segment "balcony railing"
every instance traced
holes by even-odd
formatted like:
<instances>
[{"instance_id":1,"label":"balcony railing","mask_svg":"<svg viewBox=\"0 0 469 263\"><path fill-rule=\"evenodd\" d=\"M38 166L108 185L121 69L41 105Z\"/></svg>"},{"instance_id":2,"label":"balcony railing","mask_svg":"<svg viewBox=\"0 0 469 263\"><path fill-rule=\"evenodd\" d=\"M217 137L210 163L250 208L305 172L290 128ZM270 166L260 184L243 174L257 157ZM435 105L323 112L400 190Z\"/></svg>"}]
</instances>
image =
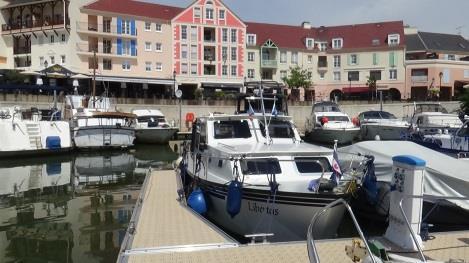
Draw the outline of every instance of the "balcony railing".
<instances>
[{"instance_id":1,"label":"balcony railing","mask_svg":"<svg viewBox=\"0 0 469 263\"><path fill-rule=\"evenodd\" d=\"M83 31L96 34L96 33L103 34L119 34L117 28L117 26L109 24L101 24L93 23L81 22L77 22L77 30L79 31ZM137 34L137 29L135 29L135 37ZM131 36L132 35L126 34L120 34L125 35Z\"/></svg>"},{"instance_id":2,"label":"balcony railing","mask_svg":"<svg viewBox=\"0 0 469 263\"><path fill-rule=\"evenodd\" d=\"M318 68L327 68L328 66L328 65L327 61L318 61Z\"/></svg>"},{"instance_id":3,"label":"balcony railing","mask_svg":"<svg viewBox=\"0 0 469 263\"><path fill-rule=\"evenodd\" d=\"M31 60L29 56L25 58L19 57L21 58L15 58L14 61L15 68L18 68L31 67Z\"/></svg>"},{"instance_id":4,"label":"balcony railing","mask_svg":"<svg viewBox=\"0 0 469 263\"><path fill-rule=\"evenodd\" d=\"M108 55L111 56L123 56L132 58L136 58L137 54L137 50L135 48L135 55L131 55L131 51L129 48L128 52L124 52L124 48L122 54L117 54L117 49L115 46L101 45L90 44L86 44L82 43L84 44L77 44L76 47L77 52L86 53L90 53L96 52L98 56L99 55L104 56Z\"/></svg>"},{"instance_id":5,"label":"balcony railing","mask_svg":"<svg viewBox=\"0 0 469 263\"><path fill-rule=\"evenodd\" d=\"M428 80L428 76L424 75L420 76L411 76L412 83L413 82L427 82Z\"/></svg>"},{"instance_id":6,"label":"balcony railing","mask_svg":"<svg viewBox=\"0 0 469 263\"><path fill-rule=\"evenodd\" d=\"M27 46L23 47L16 47L13 49L13 53L14 55L29 54L31 53L31 46Z\"/></svg>"},{"instance_id":7,"label":"balcony railing","mask_svg":"<svg viewBox=\"0 0 469 263\"><path fill-rule=\"evenodd\" d=\"M51 18L47 17L43 19L42 18L36 19L23 19L22 21L12 22L6 24L2 24L2 34L8 33L11 31L21 30L22 32L25 31L33 31L32 29L38 28L38 30L50 27L58 26L63 25L65 21L63 16L55 16L57 17ZM69 25L69 19L67 18L66 24Z\"/></svg>"},{"instance_id":8,"label":"balcony railing","mask_svg":"<svg viewBox=\"0 0 469 263\"><path fill-rule=\"evenodd\" d=\"M277 60L269 59L262 59L261 64L262 67L265 68L277 68L278 64Z\"/></svg>"}]
</instances>

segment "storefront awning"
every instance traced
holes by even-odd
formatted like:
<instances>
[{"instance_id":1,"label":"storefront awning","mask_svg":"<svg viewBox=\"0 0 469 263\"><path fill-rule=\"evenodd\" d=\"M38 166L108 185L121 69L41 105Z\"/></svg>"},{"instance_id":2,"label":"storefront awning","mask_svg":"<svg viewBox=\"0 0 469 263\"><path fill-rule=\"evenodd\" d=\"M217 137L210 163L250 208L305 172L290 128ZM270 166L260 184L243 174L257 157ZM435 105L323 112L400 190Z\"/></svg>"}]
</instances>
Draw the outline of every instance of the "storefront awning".
<instances>
[{"instance_id":1,"label":"storefront awning","mask_svg":"<svg viewBox=\"0 0 469 263\"><path fill-rule=\"evenodd\" d=\"M206 88L221 89L238 89L243 87L243 84L241 83L221 83L207 82L203 82L202 84L202 88Z\"/></svg>"},{"instance_id":2,"label":"storefront awning","mask_svg":"<svg viewBox=\"0 0 469 263\"><path fill-rule=\"evenodd\" d=\"M370 92L370 88L369 87L357 86L355 86L350 87L343 87L342 90L343 93L350 93L348 94L357 93L361 93Z\"/></svg>"},{"instance_id":3,"label":"storefront awning","mask_svg":"<svg viewBox=\"0 0 469 263\"><path fill-rule=\"evenodd\" d=\"M170 79L166 79L146 78L129 78L125 77L109 76L96 76L96 81L107 81L111 82L130 83L153 84L166 85L174 85L174 80Z\"/></svg>"}]
</instances>

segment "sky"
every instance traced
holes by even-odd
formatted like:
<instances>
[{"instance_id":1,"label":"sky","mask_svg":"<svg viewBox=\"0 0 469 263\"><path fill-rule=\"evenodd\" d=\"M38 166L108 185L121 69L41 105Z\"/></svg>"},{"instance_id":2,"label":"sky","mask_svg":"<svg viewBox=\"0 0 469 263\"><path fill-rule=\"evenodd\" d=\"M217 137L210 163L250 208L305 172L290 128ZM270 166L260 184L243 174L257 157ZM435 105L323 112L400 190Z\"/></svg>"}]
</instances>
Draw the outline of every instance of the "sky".
<instances>
[{"instance_id":1,"label":"sky","mask_svg":"<svg viewBox=\"0 0 469 263\"><path fill-rule=\"evenodd\" d=\"M226 5L245 21L254 22L262 22L295 25L299 25L304 21L309 21L314 27L365 23L372 22L398 20L403 20L405 25L416 27L421 31L454 34L461 33L464 37L469 38L469 21L468 17L469 5L469 0L321 0L223 0ZM145 0L147 1L176 6L187 7L194 0Z\"/></svg>"}]
</instances>

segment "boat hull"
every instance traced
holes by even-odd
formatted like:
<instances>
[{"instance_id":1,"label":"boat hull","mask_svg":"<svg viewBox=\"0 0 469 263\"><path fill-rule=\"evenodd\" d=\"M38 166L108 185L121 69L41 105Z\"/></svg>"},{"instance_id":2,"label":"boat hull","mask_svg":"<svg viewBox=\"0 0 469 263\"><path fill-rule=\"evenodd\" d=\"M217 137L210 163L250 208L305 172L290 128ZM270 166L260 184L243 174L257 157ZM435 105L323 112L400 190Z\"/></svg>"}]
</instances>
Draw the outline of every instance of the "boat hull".
<instances>
[{"instance_id":1,"label":"boat hull","mask_svg":"<svg viewBox=\"0 0 469 263\"><path fill-rule=\"evenodd\" d=\"M360 129L360 135L363 140L374 140L378 134L381 140L399 140L407 137L408 133L408 127L402 126L379 125L371 125L363 124Z\"/></svg>"},{"instance_id":2,"label":"boat hull","mask_svg":"<svg viewBox=\"0 0 469 263\"><path fill-rule=\"evenodd\" d=\"M338 144L348 144L353 142L358 136L360 132L360 128L338 128L334 129L315 129L307 135L307 140L314 142L324 143L329 144L333 144L334 140L338 140Z\"/></svg>"},{"instance_id":3,"label":"boat hull","mask_svg":"<svg viewBox=\"0 0 469 263\"><path fill-rule=\"evenodd\" d=\"M73 138L75 147L79 149L106 148L123 148L132 146L135 139L135 130L132 128L118 128L115 126L111 126L109 127L85 127L75 128L73 132ZM106 136L105 134L109 134L111 136Z\"/></svg>"},{"instance_id":4,"label":"boat hull","mask_svg":"<svg viewBox=\"0 0 469 263\"><path fill-rule=\"evenodd\" d=\"M165 144L169 142L173 137L174 135L178 130L177 128L137 128L135 132L136 138L136 142L139 143Z\"/></svg>"},{"instance_id":5,"label":"boat hull","mask_svg":"<svg viewBox=\"0 0 469 263\"><path fill-rule=\"evenodd\" d=\"M205 216L212 222L220 226L226 231L239 238L244 239L245 235L260 234L274 234L274 236L266 238L270 242L278 242L306 240L307 230L311 220L315 214L322 210L327 204L339 198L349 198L343 194L324 193L301 193L279 192L274 196L270 195L270 190L263 190L248 188L243 188L241 211L232 218L226 210L227 191L228 187L225 185L217 184L201 180L198 185L204 192L208 206L208 210ZM345 209L343 206L337 206L327 211L319 221L314 234L317 239L332 238L337 237L337 231L343 217Z\"/></svg>"}]
</instances>

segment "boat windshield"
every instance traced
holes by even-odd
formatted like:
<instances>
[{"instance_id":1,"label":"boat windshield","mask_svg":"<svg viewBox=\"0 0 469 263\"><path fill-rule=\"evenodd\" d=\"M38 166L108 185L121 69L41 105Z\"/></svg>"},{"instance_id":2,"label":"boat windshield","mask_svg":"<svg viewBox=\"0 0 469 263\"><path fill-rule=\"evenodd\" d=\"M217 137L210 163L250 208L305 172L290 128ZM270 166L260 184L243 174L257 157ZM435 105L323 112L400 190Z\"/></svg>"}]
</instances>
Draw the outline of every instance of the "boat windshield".
<instances>
[{"instance_id":1,"label":"boat windshield","mask_svg":"<svg viewBox=\"0 0 469 263\"><path fill-rule=\"evenodd\" d=\"M249 138L251 137L251 133L250 131L248 122L244 120L239 120L237 121L218 121L214 123L214 138L217 139L226 139L245 138Z\"/></svg>"},{"instance_id":2,"label":"boat windshield","mask_svg":"<svg viewBox=\"0 0 469 263\"><path fill-rule=\"evenodd\" d=\"M364 112L363 114L363 118L366 119L397 119L394 115L388 112L380 111L370 111L368 112Z\"/></svg>"},{"instance_id":3,"label":"boat windshield","mask_svg":"<svg viewBox=\"0 0 469 263\"><path fill-rule=\"evenodd\" d=\"M327 158L323 157L299 157L294 159L295 161L296 166L299 172L299 173L303 174L310 173L314 173L331 172L331 167L329 162Z\"/></svg>"},{"instance_id":4,"label":"boat windshield","mask_svg":"<svg viewBox=\"0 0 469 263\"><path fill-rule=\"evenodd\" d=\"M435 112L448 113L448 112L444 107L439 104L417 104L416 107L415 113L430 112Z\"/></svg>"},{"instance_id":5,"label":"boat windshield","mask_svg":"<svg viewBox=\"0 0 469 263\"><path fill-rule=\"evenodd\" d=\"M282 171L278 160L274 159L258 159L254 160L247 160L244 162L243 173L246 175L273 174L280 174Z\"/></svg>"},{"instance_id":6,"label":"boat windshield","mask_svg":"<svg viewBox=\"0 0 469 263\"><path fill-rule=\"evenodd\" d=\"M271 120L268 126L270 138L294 138L295 136L293 128L290 122L286 121L276 120ZM264 122L260 122L260 127L262 135L262 136L266 137L265 127Z\"/></svg>"},{"instance_id":7,"label":"boat windshield","mask_svg":"<svg viewBox=\"0 0 469 263\"><path fill-rule=\"evenodd\" d=\"M313 108L313 112L341 112L339 106L333 103L319 103L321 104L314 105Z\"/></svg>"},{"instance_id":8,"label":"boat windshield","mask_svg":"<svg viewBox=\"0 0 469 263\"><path fill-rule=\"evenodd\" d=\"M162 116L140 116L142 117L138 117L137 119L139 123L157 122L161 123L162 122L166 122L164 117Z\"/></svg>"},{"instance_id":9,"label":"boat windshield","mask_svg":"<svg viewBox=\"0 0 469 263\"><path fill-rule=\"evenodd\" d=\"M321 122L321 119L325 117L326 119L327 117L328 121L337 122L348 122L349 120L350 119L346 116L318 116L317 119L318 122Z\"/></svg>"}]
</instances>

